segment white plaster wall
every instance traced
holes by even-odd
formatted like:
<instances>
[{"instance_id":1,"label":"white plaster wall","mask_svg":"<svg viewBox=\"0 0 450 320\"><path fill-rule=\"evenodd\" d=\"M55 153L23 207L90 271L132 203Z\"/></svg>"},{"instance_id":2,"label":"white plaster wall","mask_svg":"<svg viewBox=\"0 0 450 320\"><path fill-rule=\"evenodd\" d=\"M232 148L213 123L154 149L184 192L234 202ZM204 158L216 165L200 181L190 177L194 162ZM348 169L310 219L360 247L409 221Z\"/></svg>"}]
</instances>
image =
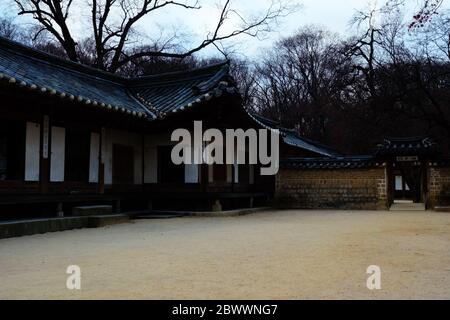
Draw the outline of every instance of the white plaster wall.
<instances>
[{"instance_id":1,"label":"white plaster wall","mask_svg":"<svg viewBox=\"0 0 450 320\"><path fill-rule=\"evenodd\" d=\"M197 164L191 164L189 165L185 165L185 183L190 184L195 184L200 183L201 178L200 171L201 166ZM194 149L192 157L193 162L195 158L201 159L202 157L201 150L199 149Z\"/></svg>"},{"instance_id":2,"label":"white plaster wall","mask_svg":"<svg viewBox=\"0 0 450 320\"><path fill-rule=\"evenodd\" d=\"M112 165L113 147L114 144L118 144L133 147L134 151L134 183L138 185L142 184L142 135L140 134L123 131L115 130L106 128L104 131L105 136L103 140L104 142L104 148L102 148L104 155L103 159L105 168L105 185L112 185L112 171L113 163Z\"/></svg>"},{"instance_id":3,"label":"white plaster wall","mask_svg":"<svg viewBox=\"0 0 450 320\"><path fill-rule=\"evenodd\" d=\"M200 182L199 175L199 166L194 164L190 164L192 165L186 165L185 168L185 183L190 184L195 184Z\"/></svg>"},{"instance_id":4,"label":"white plaster wall","mask_svg":"<svg viewBox=\"0 0 450 320\"><path fill-rule=\"evenodd\" d=\"M25 163L25 181L39 181L40 173L40 125L36 123L27 122L26 127L26 140Z\"/></svg>"},{"instance_id":5,"label":"white plaster wall","mask_svg":"<svg viewBox=\"0 0 450 320\"><path fill-rule=\"evenodd\" d=\"M51 127L51 144L50 167L50 182L63 182L65 174L65 128L59 127Z\"/></svg>"}]
</instances>

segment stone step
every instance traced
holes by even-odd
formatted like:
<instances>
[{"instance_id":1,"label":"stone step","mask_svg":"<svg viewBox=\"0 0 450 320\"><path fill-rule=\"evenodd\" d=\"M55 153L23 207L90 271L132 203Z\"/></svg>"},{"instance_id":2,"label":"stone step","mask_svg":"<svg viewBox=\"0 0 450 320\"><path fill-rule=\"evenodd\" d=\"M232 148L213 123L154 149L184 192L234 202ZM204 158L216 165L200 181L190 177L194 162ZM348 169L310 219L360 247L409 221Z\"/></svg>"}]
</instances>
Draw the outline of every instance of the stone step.
<instances>
[{"instance_id":1,"label":"stone step","mask_svg":"<svg viewBox=\"0 0 450 320\"><path fill-rule=\"evenodd\" d=\"M427 209L426 208L424 203L395 203L390 207L390 211L424 211Z\"/></svg>"},{"instance_id":2,"label":"stone step","mask_svg":"<svg viewBox=\"0 0 450 320\"><path fill-rule=\"evenodd\" d=\"M84 206L74 207L72 210L72 215L75 216L92 216L107 215L111 215L113 212L113 207L110 205L97 205L93 206Z\"/></svg>"}]
</instances>

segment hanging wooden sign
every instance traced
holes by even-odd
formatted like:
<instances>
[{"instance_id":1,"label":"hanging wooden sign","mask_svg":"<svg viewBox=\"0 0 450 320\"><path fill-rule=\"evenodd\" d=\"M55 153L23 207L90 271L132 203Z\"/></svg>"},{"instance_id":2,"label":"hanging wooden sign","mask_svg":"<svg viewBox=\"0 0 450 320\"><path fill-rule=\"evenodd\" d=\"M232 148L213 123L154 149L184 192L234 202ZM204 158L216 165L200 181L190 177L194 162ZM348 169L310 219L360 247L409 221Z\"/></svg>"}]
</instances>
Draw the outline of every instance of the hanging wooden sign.
<instances>
[{"instance_id":1,"label":"hanging wooden sign","mask_svg":"<svg viewBox=\"0 0 450 320\"><path fill-rule=\"evenodd\" d=\"M419 157L417 156L399 156L398 158L397 156L397 161L400 162L412 162L419 161Z\"/></svg>"}]
</instances>

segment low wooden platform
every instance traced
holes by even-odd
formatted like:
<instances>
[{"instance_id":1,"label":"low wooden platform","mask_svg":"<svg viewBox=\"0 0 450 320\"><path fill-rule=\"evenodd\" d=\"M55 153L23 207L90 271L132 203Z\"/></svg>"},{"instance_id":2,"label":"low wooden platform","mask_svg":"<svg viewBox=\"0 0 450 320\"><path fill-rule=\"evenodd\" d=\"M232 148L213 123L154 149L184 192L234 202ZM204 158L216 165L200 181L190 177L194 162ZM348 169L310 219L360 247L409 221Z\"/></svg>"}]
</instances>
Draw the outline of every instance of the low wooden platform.
<instances>
[{"instance_id":1,"label":"low wooden platform","mask_svg":"<svg viewBox=\"0 0 450 320\"><path fill-rule=\"evenodd\" d=\"M162 209L174 210L176 208L163 208L163 207L177 204L181 201L185 201L202 204L205 208L203 211L210 211L216 201L221 201L227 203L232 203L232 201L243 201L252 207L254 202L267 202L269 195L264 193L220 192L197 193L185 192L161 192L143 193L135 192L137 193L113 194L100 195L98 194L71 194L59 195L55 194L13 195L0 195L0 208L4 207L25 206L32 208L36 205L49 207L54 206L55 215L62 213L68 214L75 207L75 215L80 215L78 208L90 206L93 207L103 207L110 206L114 213L121 213L121 205L128 203L147 202L147 206L150 202L157 204ZM191 208L181 208L184 210L191 210ZM238 208L243 205L233 205Z\"/></svg>"},{"instance_id":2,"label":"low wooden platform","mask_svg":"<svg viewBox=\"0 0 450 320\"><path fill-rule=\"evenodd\" d=\"M65 203L84 203L107 202L113 202L121 199L119 196L112 195L82 194L55 195L45 194L38 194L28 195L25 194L21 195L2 195L0 198L0 205L11 205L38 204Z\"/></svg>"},{"instance_id":3,"label":"low wooden platform","mask_svg":"<svg viewBox=\"0 0 450 320\"><path fill-rule=\"evenodd\" d=\"M437 212L445 212L450 213L450 206L437 206L433 209Z\"/></svg>"},{"instance_id":4,"label":"low wooden platform","mask_svg":"<svg viewBox=\"0 0 450 320\"><path fill-rule=\"evenodd\" d=\"M40 219L34 219L10 221L0 223L0 239L38 234L42 234L52 232L56 232L76 229L89 228L97 228L122 223L126 223L130 221L130 216L123 214L116 215L105 215L97 216L75 217L54 218Z\"/></svg>"},{"instance_id":5,"label":"low wooden platform","mask_svg":"<svg viewBox=\"0 0 450 320\"><path fill-rule=\"evenodd\" d=\"M192 211L158 211L154 210L150 216L156 217L160 216L183 217L181 216L202 217L229 217L240 216L254 213L272 209L268 207L263 207L261 208L249 208L233 210L223 211L198 212Z\"/></svg>"}]
</instances>

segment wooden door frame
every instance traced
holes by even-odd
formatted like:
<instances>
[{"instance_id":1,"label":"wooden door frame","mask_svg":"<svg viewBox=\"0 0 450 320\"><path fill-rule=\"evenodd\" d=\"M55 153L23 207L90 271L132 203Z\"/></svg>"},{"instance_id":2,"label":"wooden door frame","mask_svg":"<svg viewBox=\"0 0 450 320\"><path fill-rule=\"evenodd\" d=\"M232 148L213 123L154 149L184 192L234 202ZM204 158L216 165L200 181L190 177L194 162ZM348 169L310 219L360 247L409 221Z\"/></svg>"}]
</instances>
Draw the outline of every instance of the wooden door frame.
<instances>
[{"instance_id":1,"label":"wooden door frame","mask_svg":"<svg viewBox=\"0 0 450 320\"><path fill-rule=\"evenodd\" d=\"M396 171L398 171L401 164L402 163L397 160L395 156L390 162L387 170L388 180L388 198L391 205L397 200L403 200L396 197L396 182L395 177L397 176ZM420 197L419 202L427 203L428 199L427 173L428 171L427 160L420 157L418 161L420 164L417 168L420 172L420 178L417 183L420 190L417 191ZM405 200L411 200L417 202L414 193L411 198ZM407 183L405 178L402 173L403 185Z\"/></svg>"}]
</instances>

